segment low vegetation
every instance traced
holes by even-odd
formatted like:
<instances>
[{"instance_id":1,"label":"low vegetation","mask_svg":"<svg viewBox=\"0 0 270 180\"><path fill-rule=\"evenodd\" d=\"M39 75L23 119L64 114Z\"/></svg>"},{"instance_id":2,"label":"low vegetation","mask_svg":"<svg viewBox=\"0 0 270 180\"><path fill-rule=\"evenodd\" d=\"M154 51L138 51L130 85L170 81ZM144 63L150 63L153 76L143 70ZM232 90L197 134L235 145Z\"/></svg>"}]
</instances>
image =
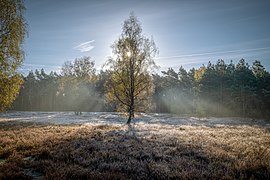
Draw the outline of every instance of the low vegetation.
<instances>
[{"instance_id":1,"label":"low vegetation","mask_svg":"<svg viewBox=\"0 0 270 180\"><path fill-rule=\"evenodd\" d=\"M185 126L150 124L116 125L97 124L89 125L69 125L37 124L32 122L2 121L0 125L0 179L104 179L105 176L108 179L177 179L181 178L186 179L267 179L270 177L270 135L269 130L255 126L216 126L212 127L202 126Z\"/></svg>"}]
</instances>

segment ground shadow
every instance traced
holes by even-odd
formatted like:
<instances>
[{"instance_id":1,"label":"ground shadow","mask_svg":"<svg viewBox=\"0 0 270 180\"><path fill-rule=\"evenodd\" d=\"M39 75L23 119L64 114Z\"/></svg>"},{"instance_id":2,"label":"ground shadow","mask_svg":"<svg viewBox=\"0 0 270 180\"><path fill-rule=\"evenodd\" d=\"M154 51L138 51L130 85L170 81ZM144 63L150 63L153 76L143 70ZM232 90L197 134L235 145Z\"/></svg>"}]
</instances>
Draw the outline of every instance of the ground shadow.
<instances>
[{"instance_id":1,"label":"ground shadow","mask_svg":"<svg viewBox=\"0 0 270 180\"><path fill-rule=\"evenodd\" d=\"M53 128L45 128L47 134L52 134L30 148L15 146L12 153L6 158L9 160L0 166L0 177L12 178L14 174L22 178L31 178L34 174L46 179L104 179L104 177L111 179L176 179L180 178L185 179L207 179L212 178L217 179L224 178L228 179L255 178L262 179L270 176L268 169L264 164L256 165L240 169L235 166L236 159L229 156L217 156L209 151L201 144L180 142L176 137L158 137L154 136L147 138L138 135L138 131L132 123L126 129L122 127L117 127L109 125L87 126L56 126ZM26 145L34 142L24 140ZM46 134L36 134L42 138ZM18 139L25 138L23 134ZM44 132L39 129L38 132ZM35 131L34 127L31 131Z\"/></svg>"}]
</instances>

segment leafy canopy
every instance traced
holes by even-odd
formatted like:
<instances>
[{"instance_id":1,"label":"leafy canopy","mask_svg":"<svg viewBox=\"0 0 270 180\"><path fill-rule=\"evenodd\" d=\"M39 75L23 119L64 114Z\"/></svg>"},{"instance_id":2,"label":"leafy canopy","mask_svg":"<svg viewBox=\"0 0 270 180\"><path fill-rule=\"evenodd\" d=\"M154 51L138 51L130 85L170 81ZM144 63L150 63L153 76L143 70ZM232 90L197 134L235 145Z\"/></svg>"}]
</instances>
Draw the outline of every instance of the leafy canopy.
<instances>
[{"instance_id":1,"label":"leafy canopy","mask_svg":"<svg viewBox=\"0 0 270 180\"><path fill-rule=\"evenodd\" d=\"M134 116L134 111L142 111L146 109L149 104L149 98L153 91L151 71L156 67L155 63L153 59L158 51L153 38L149 38L145 37L142 33L142 29L141 24L135 15L131 13L129 18L126 20L124 22L122 33L120 37L116 40L112 46L112 51L114 56L109 59L106 64L110 72L110 78L107 84L107 102L113 102L117 109L122 112L129 112L129 119Z\"/></svg>"},{"instance_id":2,"label":"leafy canopy","mask_svg":"<svg viewBox=\"0 0 270 180\"><path fill-rule=\"evenodd\" d=\"M26 27L26 23L23 14L25 9L23 0L0 0L0 111L3 111L10 106L15 99L20 89L21 85L23 81L21 77L17 71L21 64L23 60L24 55L22 47L23 42L27 32Z\"/></svg>"}]
</instances>

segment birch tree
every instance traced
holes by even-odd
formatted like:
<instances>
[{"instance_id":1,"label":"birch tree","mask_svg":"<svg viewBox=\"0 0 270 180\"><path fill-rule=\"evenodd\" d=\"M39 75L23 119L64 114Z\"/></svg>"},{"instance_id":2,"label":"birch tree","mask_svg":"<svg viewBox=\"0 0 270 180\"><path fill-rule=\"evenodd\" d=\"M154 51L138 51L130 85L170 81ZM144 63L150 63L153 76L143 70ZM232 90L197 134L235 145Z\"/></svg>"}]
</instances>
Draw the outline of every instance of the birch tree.
<instances>
[{"instance_id":1,"label":"birch tree","mask_svg":"<svg viewBox=\"0 0 270 180\"><path fill-rule=\"evenodd\" d=\"M153 92L152 75L151 73L156 66L156 65L153 59L158 51L153 38L145 37L142 33L142 29L141 24L135 15L131 13L128 19L124 21L122 32L120 36L114 43L112 46L113 57L108 60L106 64L109 68L110 73L110 77L107 84L107 100L110 102L115 102L118 111L124 112L128 112L128 125L131 121L131 118L134 118L134 111L143 111L148 108L150 98Z\"/></svg>"},{"instance_id":2,"label":"birch tree","mask_svg":"<svg viewBox=\"0 0 270 180\"><path fill-rule=\"evenodd\" d=\"M26 33L26 23L23 14L25 9L23 0L0 0L0 111L3 111L10 106L15 99L19 92L21 85L23 81L21 77L18 72L18 68L19 68L23 60L23 53L22 44L24 40Z\"/></svg>"}]
</instances>

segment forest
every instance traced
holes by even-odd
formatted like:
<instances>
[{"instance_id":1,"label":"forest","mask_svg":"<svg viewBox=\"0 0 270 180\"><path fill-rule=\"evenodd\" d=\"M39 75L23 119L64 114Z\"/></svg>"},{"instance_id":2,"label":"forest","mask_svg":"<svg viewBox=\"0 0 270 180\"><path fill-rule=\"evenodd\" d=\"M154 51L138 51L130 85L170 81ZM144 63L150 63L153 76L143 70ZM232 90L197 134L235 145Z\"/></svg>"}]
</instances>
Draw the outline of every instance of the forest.
<instances>
[{"instance_id":1,"label":"forest","mask_svg":"<svg viewBox=\"0 0 270 180\"><path fill-rule=\"evenodd\" d=\"M160 73L152 74L153 92L148 106L141 112L170 113L189 115L195 115L200 117L217 116L231 116L261 118L270 118L270 74L263 66L260 61L256 60L250 65L242 58L238 63L234 64L233 62L227 63L223 60L219 60L214 63L210 62L206 65L203 65L199 68L186 70L181 66L178 71L170 68ZM85 57L65 62L62 67L60 73L52 72L48 74L42 69L40 70L30 71L28 75L22 77L24 82L19 94L11 109L19 111L116 111L116 102L111 101L107 101L107 80L110 75L108 70L102 70L98 72L94 66L94 61L89 57Z\"/></svg>"}]
</instances>

